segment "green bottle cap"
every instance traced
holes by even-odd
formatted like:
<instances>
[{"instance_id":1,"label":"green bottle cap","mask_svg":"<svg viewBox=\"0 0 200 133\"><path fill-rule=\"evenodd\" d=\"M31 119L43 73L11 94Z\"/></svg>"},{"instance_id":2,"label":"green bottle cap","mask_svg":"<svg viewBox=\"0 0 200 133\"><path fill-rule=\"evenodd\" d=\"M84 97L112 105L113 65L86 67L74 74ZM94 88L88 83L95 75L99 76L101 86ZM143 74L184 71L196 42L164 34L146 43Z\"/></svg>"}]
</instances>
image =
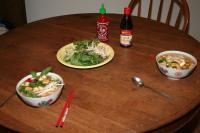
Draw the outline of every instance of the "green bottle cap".
<instances>
[{"instance_id":1,"label":"green bottle cap","mask_svg":"<svg viewBox=\"0 0 200 133\"><path fill-rule=\"evenodd\" d=\"M104 4L102 4L100 9L99 12L101 14L106 14L106 9L104 8Z\"/></svg>"}]
</instances>

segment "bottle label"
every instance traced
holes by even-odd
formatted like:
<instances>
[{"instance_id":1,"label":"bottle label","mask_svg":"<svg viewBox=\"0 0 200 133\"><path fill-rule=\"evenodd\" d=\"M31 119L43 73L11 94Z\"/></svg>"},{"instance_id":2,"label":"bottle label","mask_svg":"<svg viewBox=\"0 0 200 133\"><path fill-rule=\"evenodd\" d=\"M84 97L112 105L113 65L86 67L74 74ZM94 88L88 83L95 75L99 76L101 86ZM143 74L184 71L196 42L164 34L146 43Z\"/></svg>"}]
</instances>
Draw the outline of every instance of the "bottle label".
<instances>
[{"instance_id":1,"label":"bottle label","mask_svg":"<svg viewBox=\"0 0 200 133\"><path fill-rule=\"evenodd\" d=\"M106 42L104 41L108 41L108 25L109 23L108 22L104 23L97 22L97 38L101 41Z\"/></svg>"},{"instance_id":2,"label":"bottle label","mask_svg":"<svg viewBox=\"0 0 200 133\"><path fill-rule=\"evenodd\" d=\"M120 41L121 45L126 46L124 47L130 46L132 41L133 35L132 34L132 30L121 30L120 39Z\"/></svg>"}]
</instances>

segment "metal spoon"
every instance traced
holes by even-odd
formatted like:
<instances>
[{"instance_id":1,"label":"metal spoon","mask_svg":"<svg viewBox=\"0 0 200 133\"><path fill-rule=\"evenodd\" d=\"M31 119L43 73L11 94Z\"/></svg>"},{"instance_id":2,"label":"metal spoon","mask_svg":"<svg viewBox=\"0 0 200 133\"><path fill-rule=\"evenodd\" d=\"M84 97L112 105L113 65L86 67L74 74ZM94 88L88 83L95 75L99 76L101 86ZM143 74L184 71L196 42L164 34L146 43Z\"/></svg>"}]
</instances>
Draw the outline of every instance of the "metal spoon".
<instances>
[{"instance_id":1,"label":"metal spoon","mask_svg":"<svg viewBox=\"0 0 200 133\"><path fill-rule=\"evenodd\" d=\"M155 93L168 99L172 99L170 98L172 97L167 94L163 92L160 92L144 84L143 80L138 77L134 76L133 78L132 76L132 80L137 87L144 87L149 89Z\"/></svg>"}]
</instances>

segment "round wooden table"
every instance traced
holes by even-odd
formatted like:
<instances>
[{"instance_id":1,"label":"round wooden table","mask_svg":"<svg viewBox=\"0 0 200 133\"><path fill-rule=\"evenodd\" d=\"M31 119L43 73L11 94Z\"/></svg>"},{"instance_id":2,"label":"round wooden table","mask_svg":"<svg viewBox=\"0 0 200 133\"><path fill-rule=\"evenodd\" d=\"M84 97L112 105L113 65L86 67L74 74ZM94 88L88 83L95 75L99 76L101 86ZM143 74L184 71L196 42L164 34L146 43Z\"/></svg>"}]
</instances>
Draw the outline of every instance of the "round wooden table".
<instances>
[{"instance_id":1,"label":"round wooden table","mask_svg":"<svg viewBox=\"0 0 200 133\"><path fill-rule=\"evenodd\" d=\"M114 49L115 53L114 59L104 66L92 69L81 70L67 67L59 63L56 58L57 51L63 46L74 41L86 39L92 39L96 37L96 19L99 14L78 14L76 15L70 15L51 18L31 23L19 28L17 28L0 37L0 59L1 63L0 74L0 101L4 100L15 91L15 87L18 81L32 70L39 71L48 66L52 66L55 73L61 75L66 83L63 92L57 101L53 104L47 107L35 108L28 106L19 99L16 95L9 100L4 106L0 108L0 124L8 128L21 132L56 133L108 133L143 132L148 131L157 132L166 130L171 132L181 127L184 123L168 128L173 123L180 120L189 121L185 117L189 112L197 107L200 101L200 75L199 64L196 69L189 77L179 80L171 80L161 74L156 65L153 55L166 50L179 50L191 53L197 58L200 58L200 43L188 35L169 26L145 19L141 18L133 17L134 29L133 46L129 48L123 48L119 46L119 27L122 15L112 14L107 14L110 21L109 30L109 40L108 44ZM59 128L54 127L56 122L70 89L75 89L75 97L72 103L63 128ZM139 76L144 80L146 85L153 87L155 90L166 93L171 96L171 99L167 99L147 89L136 87L130 79L134 76Z\"/></svg>"}]
</instances>

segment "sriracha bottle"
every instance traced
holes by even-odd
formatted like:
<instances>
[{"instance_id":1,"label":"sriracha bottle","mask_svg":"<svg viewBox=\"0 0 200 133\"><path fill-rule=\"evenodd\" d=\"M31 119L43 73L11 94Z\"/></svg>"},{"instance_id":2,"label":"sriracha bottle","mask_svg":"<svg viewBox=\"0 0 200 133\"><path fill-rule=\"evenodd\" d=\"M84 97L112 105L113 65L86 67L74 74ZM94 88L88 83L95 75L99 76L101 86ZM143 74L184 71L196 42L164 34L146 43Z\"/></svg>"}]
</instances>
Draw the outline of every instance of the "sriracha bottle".
<instances>
[{"instance_id":1,"label":"sriracha bottle","mask_svg":"<svg viewBox=\"0 0 200 133\"><path fill-rule=\"evenodd\" d=\"M106 16L106 9L104 8L104 4L102 4L100 9L99 12L100 14L97 20L97 37L99 40L99 41L103 42L107 42L108 40L108 26L109 22Z\"/></svg>"},{"instance_id":2,"label":"sriracha bottle","mask_svg":"<svg viewBox=\"0 0 200 133\"><path fill-rule=\"evenodd\" d=\"M125 7L124 9L124 13L123 17L121 21L120 28L121 29L120 32L120 45L123 47L130 47L132 45L133 31L133 26L131 16L131 11L132 11L130 7Z\"/></svg>"}]
</instances>

